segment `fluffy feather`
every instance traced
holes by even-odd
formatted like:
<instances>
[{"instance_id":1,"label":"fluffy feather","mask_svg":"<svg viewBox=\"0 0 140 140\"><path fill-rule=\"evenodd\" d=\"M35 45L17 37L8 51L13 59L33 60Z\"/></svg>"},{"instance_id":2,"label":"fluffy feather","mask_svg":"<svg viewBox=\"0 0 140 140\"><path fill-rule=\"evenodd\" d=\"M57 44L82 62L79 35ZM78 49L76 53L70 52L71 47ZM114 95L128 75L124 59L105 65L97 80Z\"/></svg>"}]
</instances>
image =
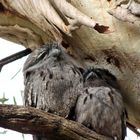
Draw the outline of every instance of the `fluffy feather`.
<instances>
[{"instance_id":1,"label":"fluffy feather","mask_svg":"<svg viewBox=\"0 0 140 140\"><path fill-rule=\"evenodd\" d=\"M118 88L117 80L109 71L102 69L88 69L84 74L84 90L79 97L77 102L75 114L76 114L76 121L77 121L81 123L99 133L108 136L113 138L111 139L123 140L126 134L125 119L124 108L123 101L122 97Z\"/></svg>"},{"instance_id":2,"label":"fluffy feather","mask_svg":"<svg viewBox=\"0 0 140 140\"><path fill-rule=\"evenodd\" d=\"M61 116L66 118L69 117L73 117L72 113L73 108L75 107L76 101L82 87L83 78L79 70L72 62L65 52L62 50L58 44L53 42L43 46L43 47L37 49L33 52L32 52L25 63L23 71L24 73L24 81L25 85L24 96L24 100L25 106L30 106L38 108L44 110L44 111L53 113ZM39 139L39 138L34 137L34 140Z\"/></svg>"}]
</instances>

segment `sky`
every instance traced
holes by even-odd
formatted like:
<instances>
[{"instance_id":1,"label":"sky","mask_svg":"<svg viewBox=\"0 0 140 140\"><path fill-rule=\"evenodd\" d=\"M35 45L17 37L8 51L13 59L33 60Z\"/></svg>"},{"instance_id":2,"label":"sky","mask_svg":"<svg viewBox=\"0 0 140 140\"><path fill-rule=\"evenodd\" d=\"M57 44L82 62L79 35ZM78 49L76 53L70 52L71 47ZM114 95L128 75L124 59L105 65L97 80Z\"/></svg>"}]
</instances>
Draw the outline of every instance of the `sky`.
<instances>
[{"instance_id":1,"label":"sky","mask_svg":"<svg viewBox=\"0 0 140 140\"><path fill-rule=\"evenodd\" d=\"M9 64L4 66L1 72L0 73L0 98L4 97L3 96L4 93L5 95L5 97L9 99L6 103L7 104L14 104L13 96L14 97L15 97L18 105L22 105L22 99L21 92L22 94L24 90L23 77L22 71L23 65L27 57L24 57ZM0 60L8 56L24 49L25 49L23 46L19 45L16 44L3 39L0 39ZM23 135L20 133L13 131L0 128L0 140L8 140L12 138L12 139L17 140L23 140ZM128 135L126 139L127 140L140 140L132 131L128 130L127 135ZM33 136L25 134L27 135L24 135L25 140L32 140L32 137ZM6 132L6 134L2 134L2 132Z\"/></svg>"},{"instance_id":2,"label":"sky","mask_svg":"<svg viewBox=\"0 0 140 140\"><path fill-rule=\"evenodd\" d=\"M5 97L10 99L5 103L8 104L14 104L13 96L14 97L15 97L18 105L22 105L22 98L21 93L23 92L24 88L23 81L22 68L25 61L27 57L25 57L19 60L15 61L14 62L4 66L0 74L0 98L4 97L3 96L4 93L5 95ZM12 54L22 50L25 49L24 47L13 43L2 39L0 39L0 59L4 58ZM10 140L11 138L14 140L23 140L23 135L14 131L8 131L4 129L0 128L0 136L0 140ZM24 135L25 139L26 140L32 140L32 136L30 135ZM1 134L1 133L5 131L7 131L6 134ZM19 72L16 76L14 75L18 72Z\"/></svg>"}]
</instances>

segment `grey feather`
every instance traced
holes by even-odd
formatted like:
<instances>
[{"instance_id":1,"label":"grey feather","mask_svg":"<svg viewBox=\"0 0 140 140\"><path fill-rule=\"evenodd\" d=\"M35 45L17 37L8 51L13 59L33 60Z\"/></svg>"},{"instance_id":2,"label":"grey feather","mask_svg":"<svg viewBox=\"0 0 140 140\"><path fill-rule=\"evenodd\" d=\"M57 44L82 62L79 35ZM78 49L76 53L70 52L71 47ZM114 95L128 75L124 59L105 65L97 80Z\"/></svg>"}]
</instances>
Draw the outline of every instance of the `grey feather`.
<instances>
[{"instance_id":1,"label":"grey feather","mask_svg":"<svg viewBox=\"0 0 140 140\"><path fill-rule=\"evenodd\" d=\"M76 121L80 122L81 123L99 133L108 136L113 138L111 139L123 140L126 134L126 130L125 123L123 99L118 88L117 82L115 77L108 72L108 71L100 69L91 69L84 73L84 90L79 97L77 103L75 112L76 116Z\"/></svg>"},{"instance_id":2,"label":"grey feather","mask_svg":"<svg viewBox=\"0 0 140 140\"><path fill-rule=\"evenodd\" d=\"M25 86L24 95L24 102L25 106L30 106L38 108L61 116L66 118L70 116L71 112L71 111L75 106L77 98L83 85L82 80L83 82L83 78L79 70L72 62L64 51L58 45L58 44L53 42L46 45L42 47L37 49L33 52L30 55L25 63L23 71L24 73L24 82ZM34 136L34 140L40 140Z\"/></svg>"}]
</instances>

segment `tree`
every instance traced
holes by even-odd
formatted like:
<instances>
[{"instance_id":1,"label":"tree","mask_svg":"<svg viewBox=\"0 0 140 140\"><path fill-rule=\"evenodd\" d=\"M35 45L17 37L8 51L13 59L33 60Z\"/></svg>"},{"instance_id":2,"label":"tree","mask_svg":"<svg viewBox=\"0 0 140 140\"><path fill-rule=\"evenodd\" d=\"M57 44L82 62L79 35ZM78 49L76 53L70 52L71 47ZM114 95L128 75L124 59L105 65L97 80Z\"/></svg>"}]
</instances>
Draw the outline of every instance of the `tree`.
<instances>
[{"instance_id":1,"label":"tree","mask_svg":"<svg viewBox=\"0 0 140 140\"><path fill-rule=\"evenodd\" d=\"M140 60L139 55L139 51L140 19L136 16L125 9L118 7L114 9L115 1L104 0L100 1L70 0L42 0L38 1L28 0L0 0L0 35L1 37L23 45L27 48L31 48L32 50L51 40L55 40L63 44L67 52L71 55L84 66L94 66L107 69L111 72L118 78L124 98L125 103L128 114L128 122L137 128L140 128L140 110L139 106L140 102L139 85L140 74L139 70L140 70L139 64ZM110 10L109 13L106 11ZM3 127L7 124L5 123ZM112 14L113 16L109 15ZM85 25L87 26L80 26ZM100 34L105 33L107 34Z\"/></svg>"}]
</instances>

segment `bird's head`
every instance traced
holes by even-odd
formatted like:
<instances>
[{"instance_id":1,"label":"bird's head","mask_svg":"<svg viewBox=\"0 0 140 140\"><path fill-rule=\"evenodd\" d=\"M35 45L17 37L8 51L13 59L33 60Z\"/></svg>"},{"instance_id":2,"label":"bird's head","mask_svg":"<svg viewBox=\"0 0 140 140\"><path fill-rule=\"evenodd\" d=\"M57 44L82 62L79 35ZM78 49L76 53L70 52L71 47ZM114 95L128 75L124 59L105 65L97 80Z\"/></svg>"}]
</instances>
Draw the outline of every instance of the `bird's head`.
<instances>
[{"instance_id":1,"label":"bird's head","mask_svg":"<svg viewBox=\"0 0 140 140\"><path fill-rule=\"evenodd\" d=\"M45 45L43 45L40 51L40 55L39 53L38 57L42 57L40 58L47 56L47 58L53 57L57 57L56 58L60 56L62 52L61 48L60 47L57 42L51 42L53 43L49 43Z\"/></svg>"},{"instance_id":2,"label":"bird's head","mask_svg":"<svg viewBox=\"0 0 140 140\"><path fill-rule=\"evenodd\" d=\"M54 57L57 58L61 55L62 51L60 47L57 42L50 42L52 43L48 43L37 49L33 52L35 55L34 54L36 61L40 62L39 61L44 59L45 58L46 59Z\"/></svg>"},{"instance_id":3,"label":"bird's head","mask_svg":"<svg viewBox=\"0 0 140 140\"><path fill-rule=\"evenodd\" d=\"M107 70L106 69L96 68L90 68L86 70L83 75L84 79L84 81L93 81L99 79L97 80L101 80L113 87L118 87L117 80L115 76Z\"/></svg>"},{"instance_id":4,"label":"bird's head","mask_svg":"<svg viewBox=\"0 0 140 140\"><path fill-rule=\"evenodd\" d=\"M27 59L25 64L24 67L23 71L34 65L37 65L35 64L40 63L43 59L47 59L46 60L53 57L58 58L60 57L58 56L61 56L62 51L60 47L57 42L50 42L52 43L48 43L44 45L39 48L35 49L29 56Z\"/></svg>"}]
</instances>

